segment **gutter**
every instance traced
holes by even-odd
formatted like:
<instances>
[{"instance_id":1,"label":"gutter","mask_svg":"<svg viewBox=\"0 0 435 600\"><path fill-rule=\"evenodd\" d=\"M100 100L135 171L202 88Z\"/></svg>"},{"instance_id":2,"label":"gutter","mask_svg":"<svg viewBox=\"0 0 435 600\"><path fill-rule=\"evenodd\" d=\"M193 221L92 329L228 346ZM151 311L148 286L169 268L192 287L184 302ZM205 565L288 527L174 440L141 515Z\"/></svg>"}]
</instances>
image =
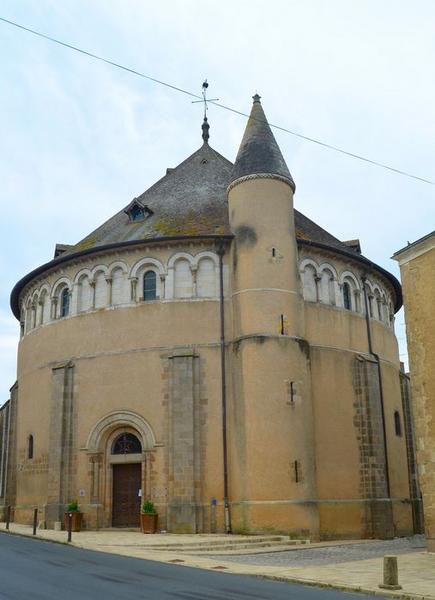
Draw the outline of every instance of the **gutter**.
<instances>
[{"instance_id":1,"label":"gutter","mask_svg":"<svg viewBox=\"0 0 435 600\"><path fill-rule=\"evenodd\" d=\"M221 240L217 248L217 253L219 257L220 306L220 345L221 367L221 388L222 410L222 429L223 451L223 467L224 489L224 514L225 530L228 535L232 532L231 521L231 515L229 499L229 485L228 462L228 446L227 423L227 407L226 384L225 335L224 291L223 268L223 258L225 251L224 240Z\"/></svg>"}]
</instances>

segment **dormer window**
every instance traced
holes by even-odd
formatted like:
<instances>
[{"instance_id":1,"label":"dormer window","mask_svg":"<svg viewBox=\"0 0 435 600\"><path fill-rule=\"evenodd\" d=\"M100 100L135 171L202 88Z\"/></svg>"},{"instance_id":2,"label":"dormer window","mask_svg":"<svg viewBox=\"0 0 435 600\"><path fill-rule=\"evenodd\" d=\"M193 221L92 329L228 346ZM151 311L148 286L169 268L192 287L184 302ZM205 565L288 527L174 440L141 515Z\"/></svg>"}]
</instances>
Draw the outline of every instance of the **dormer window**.
<instances>
[{"instance_id":1,"label":"dormer window","mask_svg":"<svg viewBox=\"0 0 435 600\"><path fill-rule=\"evenodd\" d=\"M133 222L134 221L143 220L145 215L144 216L144 211L142 207L137 206L136 204L131 210L130 212L130 216Z\"/></svg>"},{"instance_id":2,"label":"dormer window","mask_svg":"<svg viewBox=\"0 0 435 600\"><path fill-rule=\"evenodd\" d=\"M152 215L153 211L148 207L135 198L130 204L124 211L129 217L130 221L135 222L144 220Z\"/></svg>"}]
</instances>

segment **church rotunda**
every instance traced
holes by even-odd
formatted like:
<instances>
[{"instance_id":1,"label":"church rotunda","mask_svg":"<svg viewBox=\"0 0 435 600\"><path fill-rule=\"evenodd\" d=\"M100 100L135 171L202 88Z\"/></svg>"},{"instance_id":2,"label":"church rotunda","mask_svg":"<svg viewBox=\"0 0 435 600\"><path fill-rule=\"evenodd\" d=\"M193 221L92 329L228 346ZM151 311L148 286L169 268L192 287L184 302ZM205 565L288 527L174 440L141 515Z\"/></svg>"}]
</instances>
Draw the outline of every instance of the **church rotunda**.
<instances>
[{"instance_id":1,"label":"church rotunda","mask_svg":"<svg viewBox=\"0 0 435 600\"><path fill-rule=\"evenodd\" d=\"M149 498L158 509L160 528L172 532L280 532L317 539L372 537L381 538L410 534L418 528L418 493L408 395L400 393L404 389L393 319L402 302L400 285L394 276L362 255L358 240L341 241L293 208L295 184L265 116L257 94L234 165L209 145L208 122L203 123L203 146L76 245L57 244L54 258L22 278L12 290L11 308L21 326L16 384L1 411L0 507L12 506L15 522L30 524L34 507L38 507L42 527L53 528L61 521L67 502L78 500L87 529L138 526L141 501Z\"/></svg>"}]
</instances>

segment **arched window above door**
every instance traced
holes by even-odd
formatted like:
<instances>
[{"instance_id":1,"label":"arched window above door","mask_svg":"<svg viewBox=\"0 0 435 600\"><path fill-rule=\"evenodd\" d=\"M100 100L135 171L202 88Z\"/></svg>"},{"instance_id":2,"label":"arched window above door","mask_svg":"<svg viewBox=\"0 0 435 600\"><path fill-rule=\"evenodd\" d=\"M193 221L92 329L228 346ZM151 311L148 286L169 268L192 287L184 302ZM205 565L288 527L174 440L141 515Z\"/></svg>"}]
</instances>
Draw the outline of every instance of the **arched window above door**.
<instances>
[{"instance_id":1,"label":"arched window above door","mask_svg":"<svg viewBox=\"0 0 435 600\"><path fill-rule=\"evenodd\" d=\"M112 454L118 455L127 454L137 454L142 453L142 446L140 441L134 434L130 433L124 432L117 437L114 442L112 448Z\"/></svg>"}]
</instances>

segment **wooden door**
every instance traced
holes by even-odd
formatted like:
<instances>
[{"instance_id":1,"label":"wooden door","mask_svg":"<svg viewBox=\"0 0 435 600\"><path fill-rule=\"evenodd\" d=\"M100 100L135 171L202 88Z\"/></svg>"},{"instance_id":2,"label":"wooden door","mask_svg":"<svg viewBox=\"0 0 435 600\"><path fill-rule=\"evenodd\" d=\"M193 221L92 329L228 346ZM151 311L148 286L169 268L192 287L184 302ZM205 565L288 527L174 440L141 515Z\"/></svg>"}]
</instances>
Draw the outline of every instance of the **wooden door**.
<instances>
[{"instance_id":1,"label":"wooden door","mask_svg":"<svg viewBox=\"0 0 435 600\"><path fill-rule=\"evenodd\" d=\"M141 484L141 463L135 463L131 464L113 464L113 492L112 525L115 527L140 527L140 515L141 499L138 494Z\"/></svg>"}]
</instances>

